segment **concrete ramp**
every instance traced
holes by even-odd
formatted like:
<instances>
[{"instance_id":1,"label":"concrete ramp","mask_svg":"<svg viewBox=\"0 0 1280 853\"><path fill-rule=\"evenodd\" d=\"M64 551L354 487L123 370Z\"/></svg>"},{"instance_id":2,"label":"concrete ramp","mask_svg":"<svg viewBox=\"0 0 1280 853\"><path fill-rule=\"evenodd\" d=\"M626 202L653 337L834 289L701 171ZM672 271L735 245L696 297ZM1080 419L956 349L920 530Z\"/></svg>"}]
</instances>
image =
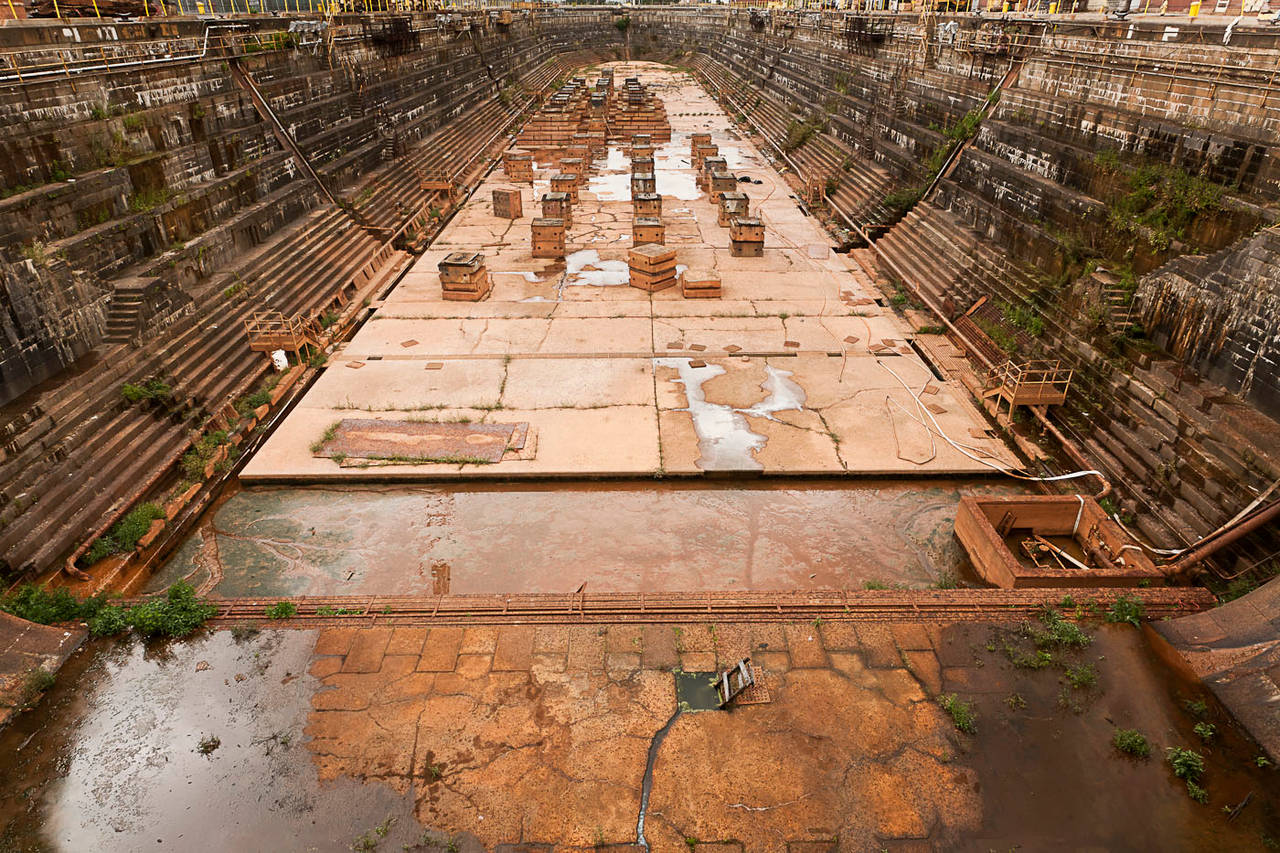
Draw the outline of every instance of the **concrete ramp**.
<instances>
[{"instance_id":1,"label":"concrete ramp","mask_svg":"<svg viewBox=\"0 0 1280 853\"><path fill-rule=\"evenodd\" d=\"M1152 622L1153 628L1178 651L1194 671L1271 756L1272 760L1280 760L1280 579L1275 579L1253 592L1221 607L1166 622Z\"/></svg>"}]
</instances>

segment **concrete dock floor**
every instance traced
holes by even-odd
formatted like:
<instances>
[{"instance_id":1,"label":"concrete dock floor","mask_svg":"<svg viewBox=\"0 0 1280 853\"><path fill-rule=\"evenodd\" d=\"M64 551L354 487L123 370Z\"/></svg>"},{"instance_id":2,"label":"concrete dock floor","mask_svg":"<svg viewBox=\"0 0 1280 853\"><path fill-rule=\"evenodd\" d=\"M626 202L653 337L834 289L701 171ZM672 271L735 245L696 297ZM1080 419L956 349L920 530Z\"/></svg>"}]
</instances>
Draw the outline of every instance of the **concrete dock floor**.
<instances>
[{"instance_id":1,"label":"concrete dock floor","mask_svg":"<svg viewBox=\"0 0 1280 853\"><path fill-rule=\"evenodd\" d=\"M755 471L770 474L952 474L991 471L982 459L1009 466L1015 460L987 428L962 385L939 378L911 347L911 327L875 300L878 293L852 260L833 251L831 240L798 204L784 180L689 75L650 63L619 63L617 75L637 74L666 101L673 137L655 156L668 241L682 267L715 269L723 279L722 299L683 299L677 286L652 294L628 286L626 267L632 220L626 153L614 146L580 195L563 263L530 257L530 226L551 171L539 168L533 185L508 183L498 169L488 178L351 341L330 358L328 369L242 472L245 481L597 476L694 475L710 471ZM311 448L332 424L344 419L530 424L528 448L497 463L363 464L313 455ZM694 187L687 140L693 132L710 132L735 173L767 231L763 258L734 258L712 201ZM495 286L488 300L477 303L443 301L436 264L448 253L463 250L483 252ZM515 221L494 217L490 194L498 186L521 189L525 216ZM965 454L937 435L939 430L970 449Z\"/></svg>"}]
</instances>

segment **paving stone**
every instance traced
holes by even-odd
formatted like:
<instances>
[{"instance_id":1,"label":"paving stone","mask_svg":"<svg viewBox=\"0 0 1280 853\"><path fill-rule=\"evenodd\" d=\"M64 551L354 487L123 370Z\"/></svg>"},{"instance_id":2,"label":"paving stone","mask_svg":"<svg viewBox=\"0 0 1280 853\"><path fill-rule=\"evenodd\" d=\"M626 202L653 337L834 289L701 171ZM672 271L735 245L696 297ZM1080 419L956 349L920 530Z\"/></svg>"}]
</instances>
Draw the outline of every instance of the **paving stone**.
<instances>
[{"instance_id":1,"label":"paving stone","mask_svg":"<svg viewBox=\"0 0 1280 853\"><path fill-rule=\"evenodd\" d=\"M342 668L342 672L376 672L381 668L384 655L391 638L393 628L367 628L360 629L354 638L348 651Z\"/></svg>"},{"instance_id":2,"label":"paving stone","mask_svg":"<svg viewBox=\"0 0 1280 853\"><path fill-rule=\"evenodd\" d=\"M679 656L679 667L686 672L709 672L718 671L716 659L713 652L682 652Z\"/></svg>"},{"instance_id":3,"label":"paving stone","mask_svg":"<svg viewBox=\"0 0 1280 853\"><path fill-rule=\"evenodd\" d=\"M567 653L569 646L569 628L565 626L537 626L535 632L533 645L535 653Z\"/></svg>"},{"instance_id":4,"label":"paving stone","mask_svg":"<svg viewBox=\"0 0 1280 853\"><path fill-rule=\"evenodd\" d=\"M459 652L465 654L494 654L499 630L498 626L479 626L465 628Z\"/></svg>"},{"instance_id":5,"label":"paving stone","mask_svg":"<svg viewBox=\"0 0 1280 853\"><path fill-rule=\"evenodd\" d=\"M629 653L621 652L617 653L607 652L605 663L607 672L613 677L627 676L639 671L641 667L641 655L637 653Z\"/></svg>"},{"instance_id":6,"label":"paving stone","mask_svg":"<svg viewBox=\"0 0 1280 853\"><path fill-rule=\"evenodd\" d=\"M766 669L769 674L781 674L791 670L790 655L783 651L758 651L753 656L753 661Z\"/></svg>"},{"instance_id":7,"label":"paving stone","mask_svg":"<svg viewBox=\"0 0 1280 853\"><path fill-rule=\"evenodd\" d=\"M566 671L568 658L566 653L534 653L531 660L530 670L536 678L540 672L547 673L562 673Z\"/></svg>"},{"instance_id":8,"label":"paving stone","mask_svg":"<svg viewBox=\"0 0 1280 853\"><path fill-rule=\"evenodd\" d=\"M892 632L896 645L902 650L932 650L932 645L926 628L923 624L905 623L900 623L892 625Z\"/></svg>"},{"instance_id":9,"label":"paving stone","mask_svg":"<svg viewBox=\"0 0 1280 853\"><path fill-rule=\"evenodd\" d=\"M751 626L752 647L754 651L763 648L779 651L785 650L786 644L785 633L781 624L759 624Z\"/></svg>"},{"instance_id":10,"label":"paving stone","mask_svg":"<svg viewBox=\"0 0 1280 853\"><path fill-rule=\"evenodd\" d=\"M459 627L439 627L430 629L422 651L417 669L425 671L451 671L455 668L463 635L463 629Z\"/></svg>"},{"instance_id":11,"label":"paving stone","mask_svg":"<svg viewBox=\"0 0 1280 853\"><path fill-rule=\"evenodd\" d=\"M493 656L485 654L463 654L459 653L454 672L466 678L476 678L490 673L492 669Z\"/></svg>"},{"instance_id":12,"label":"paving stone","mask_svg":"<svg viewBox=\"0 0 1280 853\"><path fill-rule=\"evenodd\" d=\"M876 668L897 667L903 665L891 631L888 625L876 625L858 624L857 633L861 641L862 649L868 666Z\"/></svg>"},{"instance_id":13,"label":"paving stone","mask_svg":"<svg viewBox=\"0 0 1280 853\"><path fill-rule=\"evenodd\" d=\"M345 655L350 647L355 636L360 629L348 627L322 629L317 637L314 654L319 655Z\"/></svg>"},{"instance_id":14,"label":"paving stone","mask_svg":"<svg viewBox=\"0 0 1280 853\"><path fill-rule=\"evenodd\" d=\"M420 655L430 629L423 627L398 627L393 630L391 639L385 651L386 655L396 655L405 654Z\"/></svg>"},{"instance_id":15,"label":"paving stone","mask_svg":"<svg viewBox=\"0 0 1280 853\"><path fill-rule=\"evenodd\" d=\"M606 651L621 653L640 653L643 640L643 625L610 625L606 634Z\"/></svg>"},{"instance_id":16,"label":"paving stone","mask_svg":"<svg viewBox=\"0 0 1280 853\"><path fill-rule=\"evenodd\" d=\"M493 669L500 671L528 671L532 665L534 632L533 626L504 626L497 633L495 650L493 654Z\"/></svg>"},{"instance_id":17,"label":"paving stone","mask_svg":"<svg viewBox=\"0 0 1280 853\"><path fill-rule=\"evenodd\" d=\"M790 660L792 668L827 668L830 664L819 628L807 625L787 625L785 629Z\"/></svg>"},{"instance_id":18,"label":"paving stone","mask_svg":"<svg viewBox=\"0 0 1280 853\"><path fill-rule=\"evenodd\" d=\"M678 662L678 656L675 645L675 635L669 626L661 625L644 625L642 631L642 664L647 669L667 669L675 666Z\"/></svg>"},{"instance_id":19,"label":"paving stone","mask_svg":"<svg viewBox=\"0 0 1280 853\"><path fill-rule=\"evenodd\" d=\"M942 691L942 674L941 667L935 654L932 650L926 651L911 650L903 652L911 672L920 682L927 694L936 695Z\"/></svg>"},{"instance_id":20,"label":"paving stone","mask_svg":"<svg viewBox=\"0 0 1280 853\"><path fill-rule=\"evenodd\" d=\"M568 666L571 671L598 672L604 670L605 638L600 633L600 629L595 626L575 626L571 631L569 637Z\"/></svg>"},{"instance_id":21,"label":"paving stone","mask_svg":"<svg viewBox=\"0 0 1280 853\"><path fill-rule=\"evenodd\" d=\"M860 644L854 623L850 621L833 620L822 623L820 627L824 647L829 651L836 650L853 650L859 648Z\"/></svg>"}]
</instances>

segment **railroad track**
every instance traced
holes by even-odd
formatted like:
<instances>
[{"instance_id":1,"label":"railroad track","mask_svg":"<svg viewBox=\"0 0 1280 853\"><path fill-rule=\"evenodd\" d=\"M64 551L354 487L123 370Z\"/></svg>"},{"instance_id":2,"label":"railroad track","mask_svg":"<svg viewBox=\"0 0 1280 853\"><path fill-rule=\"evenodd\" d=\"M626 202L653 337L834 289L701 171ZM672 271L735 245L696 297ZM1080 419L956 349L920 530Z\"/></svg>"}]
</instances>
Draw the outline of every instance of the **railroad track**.
<instances>
[{"instance_id":1,"label":"railroad track","mask_svg":"<svg viewBox=\"0 0 1280 853\"><path fill-rule=\"evenodd\" d=\"M900 590L837 590L802 592L731 592L466 595L417 596L395 595L209 599L220 608L212 624L217 628L252 622L270 622L281 627L308 628L333 625L358 626L521 624L634 624L682 622L790 622L805 621L918 622L1015 621L1033 617L1045 606L1057 607L1069 615L1082 608L1085 614L1102 616L1119 597L1128 595L1142 600L1148 619L1186 615L1213 606L1216 600L1206 589L1185 587L1156 589ZM267 609L282 602L292 602L297 612L292 618L267 620Z\"/></svg>"}]
</instances>

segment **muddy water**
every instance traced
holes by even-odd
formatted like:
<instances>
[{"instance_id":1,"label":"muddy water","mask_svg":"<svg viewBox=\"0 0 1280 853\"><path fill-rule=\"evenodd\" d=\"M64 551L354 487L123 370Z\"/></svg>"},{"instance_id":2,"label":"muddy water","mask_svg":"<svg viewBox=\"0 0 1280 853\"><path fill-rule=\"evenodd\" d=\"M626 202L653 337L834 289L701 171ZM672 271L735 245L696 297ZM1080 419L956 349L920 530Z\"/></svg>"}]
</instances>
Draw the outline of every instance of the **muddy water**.
<instances>
[{"instance_id":1,"label":"muddy water","mask_svg":"<svg viewBox=\"0 0 1280 853\"><path fill-rule=\"evenodd\" d=\"M1070 687L1058 666L1040 670L1014 668L999 649L990 627L954 626L943 633L951 653L943 655L943 688L975 703L978 729L956 761L976 769L984 805L982 825L960 850L1090 850L1235 851L1276 849L1280 844L1280 774L1274 766L1257 767L1260 748L1200 684L1167 666L1140 631L1127 625L1089 625L1095 639L1085 650L1069 655L1072 665L1090 664L1097 673L1097 685L1082 689ZM1208 804L1191 801L1182 781L1174 777L1164 754L1173 745L1202 753L1207 767L1201 782L1208 792ZM1136 729L1148 739L1152 755L1143 761L1124 757L1110 743L1117 728ZM1197 722L1213 724L1216 732L1207 743L1193 731ZM1205 711L1189 712L1187 703L1204 702ZM1248 799L1233 819L1226 813Z\"/></svg>"},{"instance_id":2,"label":"muddy water","mask_svg":"<svg viewBox=\"0 0 1280 853\"><path fill-rule=\"evenodd\" d=\"M207 634L185 642L149 648L138 641L104 642L78 654L59 675L59 682L36 710L24 715L0 735L0 850L137 851L347 850L354 839L388 817L394 820L384 846L396 850L423 833L412 816L412 801L381 785L364 785L350 778L320 784L303 733L317 681L306 673L316 634L299 632L266 632L238 641L228 632ZM197 747L205 737L218 737L220 744L205 756Z\"/></svg>"},{"instance_id":3,"label":"muddy water","mask_svg":"<svg viewBox=\"0 0 1280 853\"><path fill-rule=\"evenodd\" d=\"M184 576L225 596L288 594L570 592L586 581L592 591L681 591L709 589L859 588L869 581L925 587L960 567L964 555L951 534L960 493L1009 494L1012 487L993 481L862 482L794 481L738 485L646 483L629 484L552 484L492 487L251 488L224 501L151 582L156 589Z\"/></svg>"}]
</instances>

